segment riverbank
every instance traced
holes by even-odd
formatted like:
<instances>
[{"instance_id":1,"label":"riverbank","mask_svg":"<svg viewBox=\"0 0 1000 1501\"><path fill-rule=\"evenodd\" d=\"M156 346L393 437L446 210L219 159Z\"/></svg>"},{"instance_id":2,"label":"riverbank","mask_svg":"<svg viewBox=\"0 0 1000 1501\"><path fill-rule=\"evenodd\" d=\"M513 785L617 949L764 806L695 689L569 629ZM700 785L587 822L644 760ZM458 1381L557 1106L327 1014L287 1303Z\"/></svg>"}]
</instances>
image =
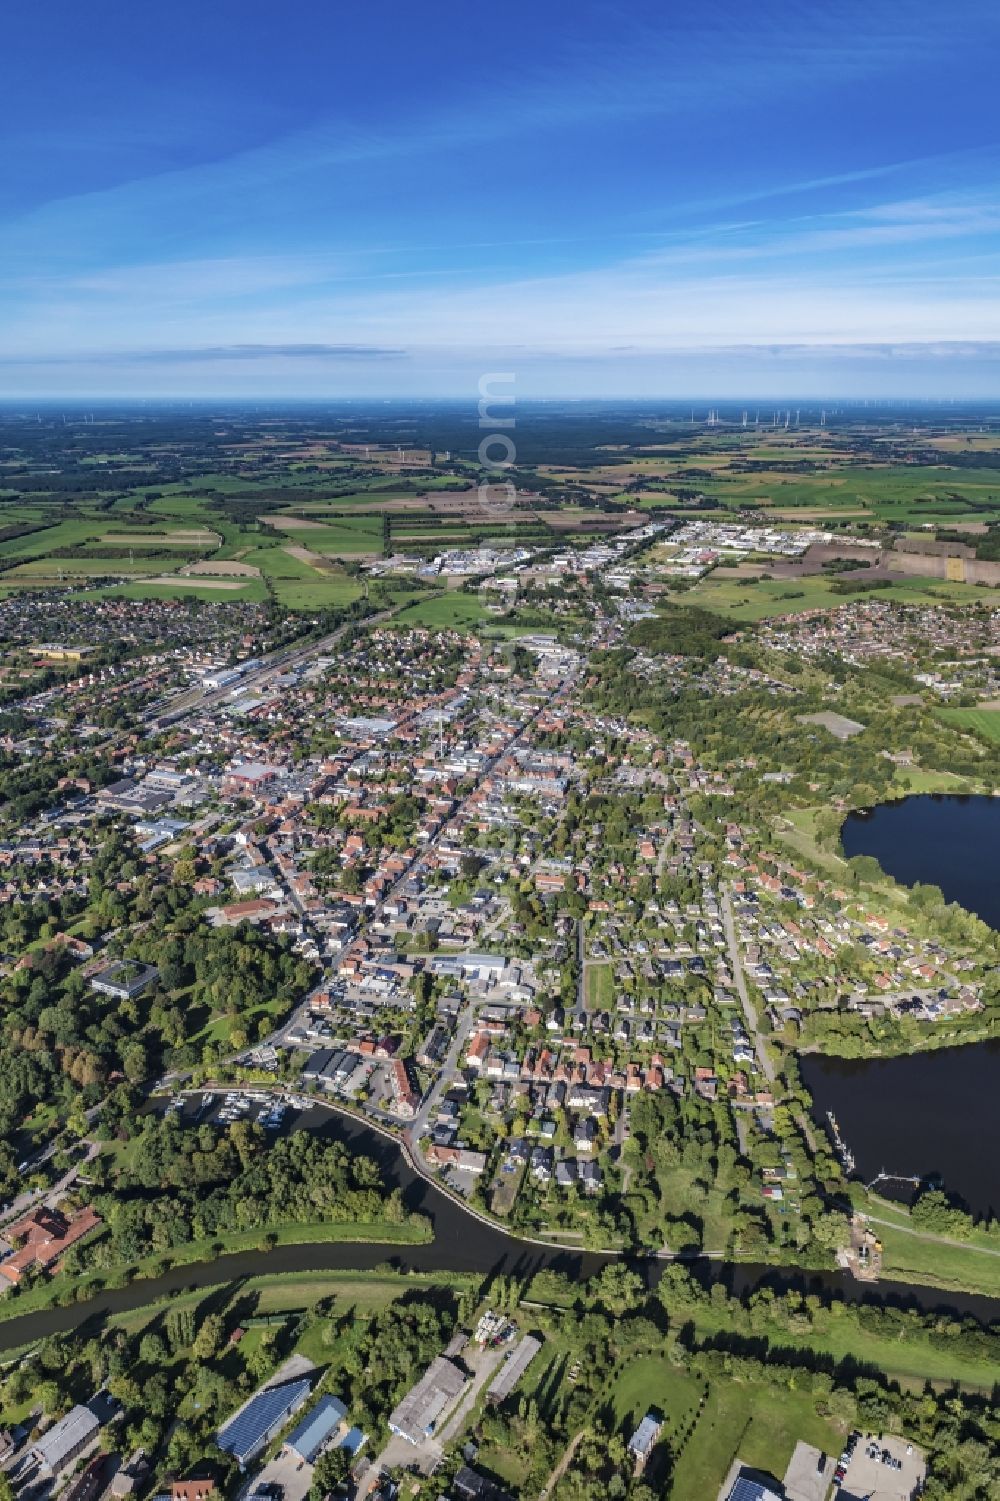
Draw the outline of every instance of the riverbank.
<instances>
[{"instance_id":1,"label":"riverbank","mask_svg":"<svg viewBox=\"0 0 1000 1501\"><path fill-rule=\"evenodd\" d=\"M857 1199L859 1210L868 1216L883 1246L882 1265L885 1274L896 1279L919 1282L949 1292L971 1292L1000 1298L1000 1237L973 1228L967 1240L957 1240L915 1227L907 1207L873 1194L865 1194Z\"/></svg>"},{"instance_id":2,"label":"riverbank","mask_svg":"<svg viewBox=\"0 0 1000 1501\"><path fill-rule=\"evenodd\" d=\"M153 1281L184 1268L208 1265L222 1257L253 1251L266 1255L282 1246L332 1245L360 1244L393 1247L429 1244L433 1237L429 1222L415 1219L401 1224L379 1223L292 1223L231 1232L195 1241L130 1263L75 1275L60 1273L34 1286L12 1291L0 1298L0 1321L71 1304L85 1304L107 1290L122 1289L136 1282Z\"/></svg>"},{"instance_id":3,"label":"riverbank","mask_svg":"<svg viewBox=\"0 0 1000 1501\"><path fill-rule=\"evenodd\" d=\"M847 1305L833 1303L825 1314L813 1314L814 1328L799 1334L778 1323L763 1329L764 1336L780 1350L809 1351L829 1358L839 1366L873 1365L900 1382L922 1384L927 1381L948 1385L956 1383L991 1392L996 1382L996 1364L989 1356L963 1352L935 1340L933 1332L907 1327L902 1338L899 1329L888 1335L865 1329ZM699 1339L708 1340L733 1334L730 1312L706 1305L693 1308L689 1318Z\"/></svg>"}]
</instances>

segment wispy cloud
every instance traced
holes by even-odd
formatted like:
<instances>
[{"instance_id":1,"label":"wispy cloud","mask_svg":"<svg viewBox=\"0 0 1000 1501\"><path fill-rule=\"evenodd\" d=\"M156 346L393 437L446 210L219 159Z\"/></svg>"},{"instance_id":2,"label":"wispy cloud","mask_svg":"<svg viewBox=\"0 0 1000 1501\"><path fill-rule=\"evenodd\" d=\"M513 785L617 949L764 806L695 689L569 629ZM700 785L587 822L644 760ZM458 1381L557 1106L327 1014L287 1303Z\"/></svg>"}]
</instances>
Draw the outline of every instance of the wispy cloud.
<instances>
[{"instance_id":1,"label":"wispy cloud","mask_svg":"<svg viewBox=\"0 0 1000 1501\"><path fill-rule=\"evenodd\" d=\"M488 350L517 348L524 359L625 361L687 351L795 360L810 348L870 360L956 360L985 359L1000 330L996 275L1000 262L1000 150L980 91L958 83L1000 37L1000 14L992 0L960 0L960 24L944 28L933 0L762 1L752 11L732 0L695 13L640 0L540 6L514 0L511 20L525 35L500 39L474 14L463 27L400 10L400 31L375 55L345 26L353 76L300 110L286 97L254 120L249 89L229 129L230 94L216 104L202 138L186 116L171 146L163 80L151 120L138 122L132 151L87 150L86 130L62 146L71 118L38 127L38 151L59 156L63 170L0 210L0 332L11 383L29 363L148 373L245 369L247 377L315 368L390 383L397 370L437 372ZM953 76L933 122L923 100L948 66ZM116 113L105 109L92 122L115 145ZM429 49L408 68L407 38ZM425 59L451 47L439 75Z\"/></svg>"},{"instance_id":2,"label":"wispy cloud","mask_svg":"<svg viewBox=\"0 0 1000 1501\"><path fill-rule=\"evenodd\" d=\"M128 349L81 349L72 354L0 356L0 365L42 364L112 364L120 366L145 363L174 364L291 360L363 361L406 358L407 350L388 347L304 342L300 343L256 343L166 348Z\"/></svg>"}]
</instances>

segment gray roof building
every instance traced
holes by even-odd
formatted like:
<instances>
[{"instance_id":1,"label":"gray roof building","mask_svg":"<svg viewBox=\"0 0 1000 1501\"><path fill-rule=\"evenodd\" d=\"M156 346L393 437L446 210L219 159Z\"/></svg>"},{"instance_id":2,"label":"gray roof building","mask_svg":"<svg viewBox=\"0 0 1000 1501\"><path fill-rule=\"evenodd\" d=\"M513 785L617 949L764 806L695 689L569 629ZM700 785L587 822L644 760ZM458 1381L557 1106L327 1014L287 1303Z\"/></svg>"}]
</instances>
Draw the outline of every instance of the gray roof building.
<instances>
[{"instance_id":1,"label":"gray roof building","mask_svg":"<svg viewBox=\"0 0 1000 1501\"><path fill-rule=\"evenodd\" d=\"M443 1356L438 1356L431 1364L423 1376L404 1397L389 1417L389 1429L414 1445L433 1433L440 1418L456 1401L465 1387L467 1378L457 1365Z\"/></svg>"},{"instance_id":2,"label":"gray roof building","mask_svg":"<svg viewBox=\"0 0 1000 1501\"><path fill-rule=\"evenodd\" d=\"M43 1435L32 1448L31 1455L43 1470L51 1474L56 1474L67 1466L85 1449L98 1433L101 1424L90 1408L78 1404Z\"/></svg>"},{"instance_id":3,"label":"gray roof building","mask_svg":"<svg viewBox=\"0 0 1000 1501\"><path fill-rule=\"evenodd\" d=\"M516 1386L541 1347L541 1341L530 1335L525 1335L507 1357L497 1372L487 1390L487 1400L493 1403L502 1402Z\"/></svg>"},{"instance_id":4,"label":"gray roof building","mask_svg":"<svg viewBox=\"0 0 1000 1501\"><path fill-rule=\"evenodd\" d=\"M343 1425L347 1412L345 1405L338 1399L330 1395L324 1395L316 1405L297 1425L284 1441L286 1447L307 1463L312 1463L327 1440Z\"/></svg>"}]
</instances>

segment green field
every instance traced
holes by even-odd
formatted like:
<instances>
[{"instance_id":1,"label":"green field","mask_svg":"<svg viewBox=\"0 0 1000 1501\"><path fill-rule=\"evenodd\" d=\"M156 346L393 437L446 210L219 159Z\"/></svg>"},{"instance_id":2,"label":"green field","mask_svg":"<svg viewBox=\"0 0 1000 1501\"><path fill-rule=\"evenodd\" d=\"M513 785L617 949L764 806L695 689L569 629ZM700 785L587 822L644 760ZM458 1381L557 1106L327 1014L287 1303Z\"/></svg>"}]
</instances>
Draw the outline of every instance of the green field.
<instances>
[{"instance_id":1,"label":"green field","mask_svg":"<svg viewBox=\"0 0 1000 1501\"><path fill-rule=\"evenodd\" d=\"M1000 709L955 708L938 710L940 717L950 724L974 731L991 742L1000 743Z\"/></svg>"},{"instance_id":2,"label":"green field","mask_svg":"<svg viewBox=\"0 0 1000 1501\"><path fill-rule=\"evenodd\" d=\"M97 539L110 529L108 517L102 513L82 514L74 518L59 520L48 512L44 515L35 517L31 520L52 520L56 523L42 530L0 542L0 558L8 559L21 557L28 558L49 554L53 549L75 546Z\"/></svg>"},{"instance_id":3,"label":"green field","mask_svg":"<svg viewBox=\"0 0 1000 1501\"><path fill-rule=\"evenodd\" d=\"M585 1000L588 1008L598 1010L610 1009L614 999L614 970L612 961L604 963L589 962L587 966L587 974L585 990Z\"/></svg>"},{"instance_id":4,"label":"green field","mask_svg":"<svg viewBox=\"0 0 1000 1501\"><path fill-rule=\"evenodd\" d=\"M657 1411L664 1423L663 1438L673 1441L696 1413L704 1389L698 1379L658 1354L631 1359L615 1383L611 1395L616 1422L627 1437L649 1410Z\"/></svg>"},{"instance_id":5,"label":"green field","mask_svg":"<svg viewBox=\"0 0 1000 1501\"><path fill-rule=\"evenodd\" d=\"M915 1233L908 1207L872 1194L857 1201L860 1208L874 1219L873 1227L883 1243L883 1270L886 1277L928 1284L951 1290L968 1290L994 1297L1000 1296L1000 1239L978 1229L972 1231L967 1240L952 1240L931 1236L926 1239Z\"/></svg>"},{"instance_id":6,"label":"green field","mask_svg":"<svg viewBox=\"0 0 1000 1501\"><path fill-rule=\"evenodd\" d=\"M835 608L854 601L869 599L907 603L969 603L996 600L996 592L970 585L939 580L910 579L887 588L844 594L833 591L832 580L817 576L794 579L717 579L709 574L683 595L683 602L702 606L741 622L752 622L766 618L821 608Z\"/></svg>"},{"instance_id":7,"label":"green field","mask_svg":"<svg viewBox=\"0 0 1000 1501\"><path fill-rule=\"evenodd\" d=\"M263 546L245 553L242 560L260 569L269 591L278 602L290 609L303 610L345 605L360 597L365 586L361 580L351 577L332 561L321 569L307 561L293 556L286 550L287 545L298 545L289 540L288 544L279 543L272 546Z\"/></svg>"},{"instance_id":8,"label":"green field","mask_svg":"<svg viewBox=\"0 0 1000 1501\"><path fill-rule=\"evenodd\" d=\"M120 578L129 576L156 575L171 571L171 560L162 558L154 559L144 557L128 558L108 558L96 556L34 559L19 565L3 576L9 582L23 581L32 583L100 577Z\"/></svg>"},{"instance_id":9,"label":"green field","mask_svg":"<svg viewBox=\"0 0 1000 1501\"><path fill-rule=\"evenodd\" d=\"M383 530L381 516L358 515L342 518L324 517L303 528L285 528L277 525L267 528L287 544L298 545L323 555L348 557L366 554L381 554L383 545ZM280 519L280 513L276 513L276 519Z\"/></svg>"},{"instance_id":10,"label":"green field","mask_svg":"<svg viewBox=\"0 0 1000 1501\"><path fill-rule=\"evenodd\" d=\"M729 1382L711 1385L704 1410L676 1463L668 1495L680 1501L703 1497L708 1501L717 1495L736 1454L746 1465L782 1478L798 1440L810 1443L830 1454L839 1452L845 1433L831 1422L817 1416L811 1394L795 1391L772 1391L765 1388Z\"/></svg>"},{"instance_id":11,"label":"green field","mask_svg":"<svg viewBox=\"0 0 1000 1501\"><path fill-rule=\"evenodd\" d=\"M429 595L406 607L396 618L396 624L402 627L425 627L429 629L442 629L467 630L476 628L491 619L478 597L458 591Z\"/></svg>"},{"instance_id":12,"label":"green field","mask_svg":"<svg viewBox=\"0 0 1000 1501\"><path fill-rule=\"evenodd\" d=\"M213 587L212 580L178 576L174 581L160 583L140 582L119 584L86 592L91 597L104 597L110 595L119 595L133 600L193 597L205 600L215 600L223 603L248 601L255 603L265 603L268 596L266 584L260 579L248 579L234 588Z\"/></svg>"}]
</instances>

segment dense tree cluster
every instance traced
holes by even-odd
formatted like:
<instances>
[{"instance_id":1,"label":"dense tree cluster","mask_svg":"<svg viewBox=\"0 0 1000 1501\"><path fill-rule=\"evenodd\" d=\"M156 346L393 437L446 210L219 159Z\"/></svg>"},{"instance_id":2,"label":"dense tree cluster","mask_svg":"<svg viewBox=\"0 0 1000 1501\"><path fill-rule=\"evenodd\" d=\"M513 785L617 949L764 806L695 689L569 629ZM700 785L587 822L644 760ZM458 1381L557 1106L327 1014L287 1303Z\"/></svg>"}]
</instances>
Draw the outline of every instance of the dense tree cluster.
<instances>
[{"instance_id":1,"label":"dense tree cluster","mask_svg":"<svg viewBox=\"0 0 1000 1501\"><path fill-rule=\"evenodd\" d=\"M350 1154L342 1144L325 1141L306 1131L296 1131L270 1144L259 1127L238 1122L226 1131L208 1123L190 1131L170 1119L146 1115L136 1138L120 1153L96 1159L94 1202L110 1233L70 1253L70 1268L128 1266L146 1256L231 1231L244 1231L293 1223L400 1223L407 1217L398 1190L386 1193L377 1166L371 1159Z\"/></svg>"}]
</instances>

